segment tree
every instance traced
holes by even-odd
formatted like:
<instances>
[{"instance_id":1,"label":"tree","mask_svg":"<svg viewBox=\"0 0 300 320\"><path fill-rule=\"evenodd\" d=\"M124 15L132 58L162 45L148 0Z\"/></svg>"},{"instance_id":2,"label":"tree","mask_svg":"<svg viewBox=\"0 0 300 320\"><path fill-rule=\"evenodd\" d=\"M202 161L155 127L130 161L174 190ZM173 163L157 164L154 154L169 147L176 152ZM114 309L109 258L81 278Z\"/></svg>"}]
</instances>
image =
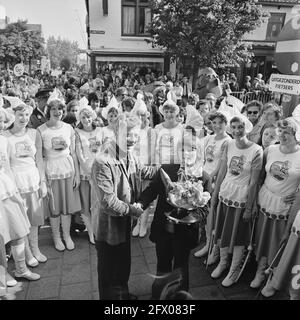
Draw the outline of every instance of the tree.
<instances>
[{"instance_id":1,"label":"tree","mask_svg":"<svg viewBox=\"0 0 300 320\"><path fill-rule=\"evenodd\" d=\"M47 41L47 50L51 64L51 67L54 69L59 67L62 60L67 58L70 62L71 63L71 67L75 65L77 62L77 57L79 53L79 48L78 43L74 41L72 42L69 40L65 39L61 39L59 36L56 40L56 38L52 36L50 36Z\"/></svg>"},{"instance_id":2,"label":"tree","mask_svg":"<svg viewBox=\"0 0 300 320\"><path fill-rule=\"evenodd\" d=\"M254 30L260 26L267 14L262 9L262 7L256 4L257 0L150 0L150 4L153 14L153 18L149 28L152 37L149 41L153 47L161 47L167 56L173 60L185 58L193 59L194 81L197 77L199 68L209 66L213 68L220 68L229 64L234 65L238 65L243 61L249 59L252 54L249 49L252 48L246 43L242 41L245 34Z\"/></svg>"},{"instance_id":3,"label":"tree","mask_svg":"<svg viewBox=\"0 0 300 320\"><path fill-rule=\"evenodd\" d=\"M63 58L60 62L60 68L66 70L64 71L68 71L70 69L71 65L71 60L70 62L69 58Z\"/></svg>"},{"instance_id":4,"label":"tree","mask_svg":"<svg viewBox=\"0 0 300 320\"><path fill-rule=\"evenodd\" d=\"M0 31L0 59L4 62L6 66L9 64L14 64L22 62L30 64L33 59L40 59L44 54L44 40L39 31L34 31L28 29L26 21L18 21L18 22L9 24L6 28Z\"/></svg>"}]
</instances>

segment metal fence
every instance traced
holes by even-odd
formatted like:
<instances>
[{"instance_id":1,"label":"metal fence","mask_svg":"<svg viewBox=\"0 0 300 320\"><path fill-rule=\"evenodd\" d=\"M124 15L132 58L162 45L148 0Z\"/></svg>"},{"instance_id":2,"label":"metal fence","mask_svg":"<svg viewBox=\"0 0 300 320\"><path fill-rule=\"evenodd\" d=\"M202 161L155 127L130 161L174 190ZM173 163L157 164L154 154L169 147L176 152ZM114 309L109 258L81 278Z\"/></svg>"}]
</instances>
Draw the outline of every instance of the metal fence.
<instances>
[{"instance_id":1,"label":"metal fence","mask_svg":"<svg viewBox=\"0 0 300 320\"><path fill-rule=\"evenodd\" d=\"M249 92L242 91L238 92L233 92L229 94L237 98L243 102L245 104L253 100L257 100L263 103L264 104L272 100L276 100L278 99L276 95L274 92L268 91L259 91Z\"/></svg>"}]
</instances>

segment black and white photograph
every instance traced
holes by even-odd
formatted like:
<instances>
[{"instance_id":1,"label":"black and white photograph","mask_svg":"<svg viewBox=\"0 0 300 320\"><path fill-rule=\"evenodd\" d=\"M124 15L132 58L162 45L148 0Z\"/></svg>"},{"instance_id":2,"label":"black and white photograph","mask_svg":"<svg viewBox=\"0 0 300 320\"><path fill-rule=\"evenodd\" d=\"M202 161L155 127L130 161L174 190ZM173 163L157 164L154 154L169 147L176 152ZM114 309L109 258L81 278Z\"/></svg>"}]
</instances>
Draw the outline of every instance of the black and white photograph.
<instances>
[{"instance_id":1,"label":"black and white photograph","mask_svg":"<svg viewBox=\"0 0 300 320\"><path fill-rule=\"evenodd\" d=\"M218 300L275 301L300 299L300 0L0 0L0 300L74 300L103 301L101 314L140 317L144 315L200 315L199 301Z\"/></svg>"}]
</instances>

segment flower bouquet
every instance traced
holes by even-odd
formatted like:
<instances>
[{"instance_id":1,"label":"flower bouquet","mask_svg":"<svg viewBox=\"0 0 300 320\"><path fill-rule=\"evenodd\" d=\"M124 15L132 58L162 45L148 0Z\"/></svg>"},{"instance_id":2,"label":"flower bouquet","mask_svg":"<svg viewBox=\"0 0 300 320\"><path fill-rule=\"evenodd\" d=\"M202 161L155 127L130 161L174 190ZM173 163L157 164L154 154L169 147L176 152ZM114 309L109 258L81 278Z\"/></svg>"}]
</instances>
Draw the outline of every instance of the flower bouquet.
<instances>
[{"instance_id":1,"label":"flower bouquet","mask_svg":"<svg viewBox=\"0 0 300 320\"><path fill-rule=\"evenodd\" d=\"M180 172L180 177L178 182L172 182L166 172L161 168L161 176L167 191L167 201L176 209L165 214L169 220L176 223L191 224L196 222L200 222L201 224L205 224L207 215L208 213L207 204L211 197L209 193L203 190L202 181L196 181L191 177L187 178L187 176L182 172Z\"/></svg>"}]
</instances>

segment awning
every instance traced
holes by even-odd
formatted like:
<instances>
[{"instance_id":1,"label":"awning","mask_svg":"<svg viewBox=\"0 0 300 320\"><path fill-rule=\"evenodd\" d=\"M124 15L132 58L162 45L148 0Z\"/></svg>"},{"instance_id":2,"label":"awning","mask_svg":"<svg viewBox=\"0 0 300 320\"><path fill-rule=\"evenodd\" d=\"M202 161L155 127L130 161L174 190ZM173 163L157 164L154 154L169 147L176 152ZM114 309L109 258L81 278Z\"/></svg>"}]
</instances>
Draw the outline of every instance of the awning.
<instances>
[{"instance_id":1,"label":"awning","mask_svg":"<svg viewBox=\"0 0 300 320\"><path fill-rule=\"evenodd\" d=\"M106 61L115 62L130 62L153 63L164 63L164 58L158 57L145 57L125 56L110 56L112 55L102 56L104 55L98 56L96 54L95 59L98 62L108 62Z\"/></svg>"}]
</instances>

